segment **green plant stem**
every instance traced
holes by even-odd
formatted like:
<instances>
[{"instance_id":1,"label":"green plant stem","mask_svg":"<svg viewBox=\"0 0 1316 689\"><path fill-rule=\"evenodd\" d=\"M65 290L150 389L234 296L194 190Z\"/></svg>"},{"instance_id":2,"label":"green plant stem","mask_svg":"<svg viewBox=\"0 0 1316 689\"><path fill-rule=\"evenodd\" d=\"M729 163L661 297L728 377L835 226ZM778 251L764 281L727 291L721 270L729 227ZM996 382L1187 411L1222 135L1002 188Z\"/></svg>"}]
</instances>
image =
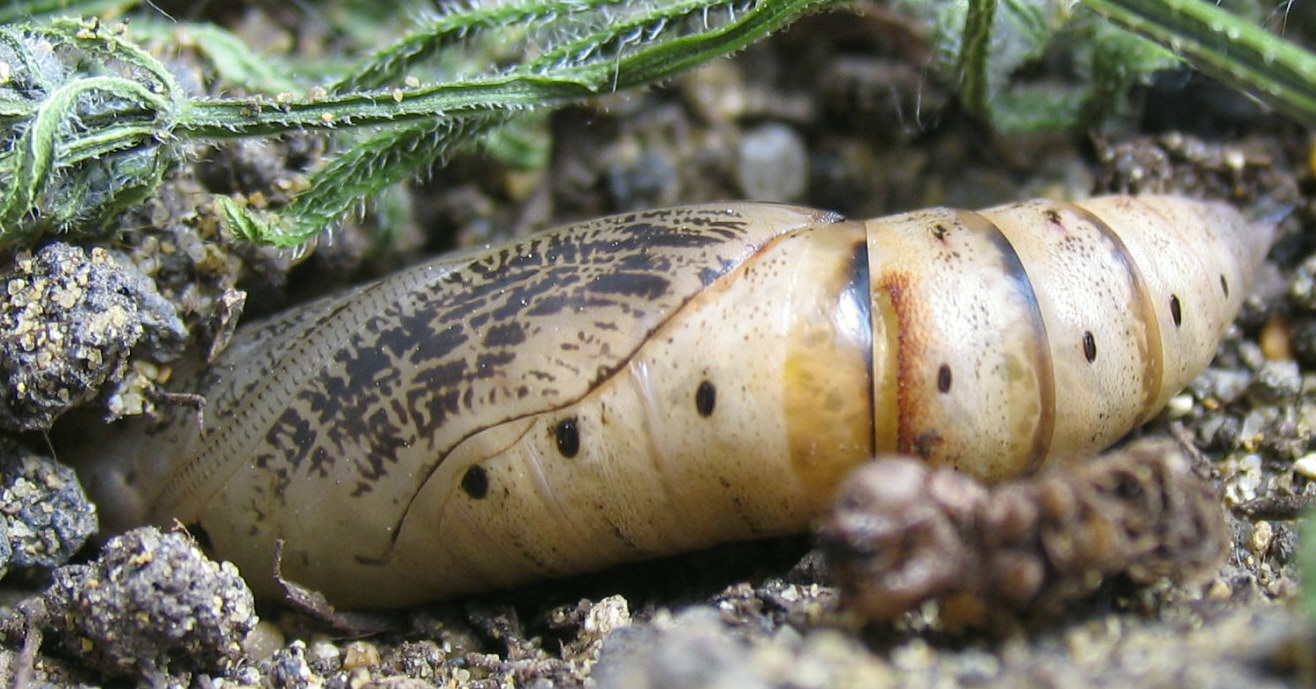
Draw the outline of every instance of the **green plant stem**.
<instances>
[{"instance_id":1,"label":"green plant stem","mask_svg":"<svg viewBox=\"0 0 1316 689\"><path fill-rule=\"evenodd\" d=\"M400 81L407 66L436 55L451 45L472 39L481 32L509 26L528 25L533 22L558 20L564 15L581 14L623 4L628 0L581 0L567 5L560 0L522 0L497 6L481 8L477 11L450 11L430 22L424 29L410 34L372 56L337 83L332 90L336 92L377 88Z\"/></svg>"},{"instance_id":2,"label":"green plant stem","mask_svg":"<svg viewBox=\"0 0 1316 689\"><path fill-rule=\"evenodd\" d=\"M618 59L561 67L537 60L509 74L469 78L459 82L326 96L312 101L277 103L268 99L193 102L180 117L175 133L183 137L220 139L282 133L294 129L327 129L398 124L419 120L454 118L554 105L668 79L710 59L739 50L804 14L845 0L781 0L761 3L737 20L702 34L683 36L649 46L640 47ZM585 45L599 38L592 35L571 43Z\"/></svg>"},{"instance_id":3,"label":"green plant stem","mask_svg":"<svg viewBox=\"0 0 1316 689\"><path fill-rule=\"evenodd\" d=\"M5 2L0 5L0 24L9 24L45 16L94 16L109 10L123 11L136 4L137 0L25 0L21 2Z\"/></svg>"},{"instance_id":4,"label":"green plant stem","mask_svg":"<svg viewBox=\"0 0 1316 689\"><path fill-rule=\"evenodd\" d=\"M278 103L203 102L194 104L180 118L176 132L182 137L215 138L280 132L295 128L393 125L348 151L312 177L311 186L276 217L257 218L232 202L221 202L221 212L236 231L261 241L285 246L301 244L366 198L430 165L460 144L471 141L520 111L564 104L639 85L660 82L715 57L731 53L784 26L801 14L841 0L766 0L748 6L725 22L663 40L656 36L678 18L698 17L707 0L689 0L657 9L641 18L631 18L592 28L508 72L431 85L328 96L310 102Z\"/></svg>"},{"instance_id":5,"label":"green plant stem","mask_svg":"<svg viewBox=\"0 0 1316 689\"><path fill-rule=\"evenodd\" d=\"M1309 126L1316 126L1316 55L1290 42L1202 0L1082 0L1083 4L1095 12L1120 25L1164 45L1182 56L1194 67L1237 88L1252 92L1281 111Z\"/></svg>"},{"instance_id":6,"label":"green plant stem","mask_svg":"<svg viewBox=\"0 0 1316 689\"><path fill-rule=\"evenodd\" d=\"M971 111L986 116L990 116L990 93L988 71L991 33L996 13L997 0L970 0L963 31L958 70L961 82L960 86L961 98Z\"/></svg>"}]
</instances>

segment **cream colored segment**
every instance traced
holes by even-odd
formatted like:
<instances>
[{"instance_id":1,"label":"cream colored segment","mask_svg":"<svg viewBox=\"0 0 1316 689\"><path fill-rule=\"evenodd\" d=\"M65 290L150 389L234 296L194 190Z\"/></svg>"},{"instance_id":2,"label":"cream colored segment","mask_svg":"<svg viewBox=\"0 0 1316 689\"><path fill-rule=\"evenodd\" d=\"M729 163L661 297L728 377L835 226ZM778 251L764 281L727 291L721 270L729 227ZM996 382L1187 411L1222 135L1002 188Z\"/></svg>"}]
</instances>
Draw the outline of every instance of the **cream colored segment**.
<instances>
[{"instance_id":1,"label":"cream colored segment","mask_svg":"<svg viewBox=\"0 0 1316 689\"><path fill-rule=\"evenodd\" d=\"M872 325L872 411L874 419L874 456L899 453L900 417L900 320L890 293L885 289L879 289L870 272L870 291L872 299L870 314ZM879 267L872 265L870 253L870 270Z\"/></svg>"},{"instance_id":2,"label":"cream colored segment","mask_svg":"<svg viewBox=\"0 0 1316 689\"><path fill-rule=\"evenodd\" d=\"M1142 417L1160 383L1159 364L1163 356L1159 332L1163 327L1142 291L1142 265L1107 234L1066 205L1035 200L981 211L982 216L992 219L1011 240L1032 281L1046 326L1057 390L1056 422L1051 454L1089 454L1117 440ZM1122 220L1111 219L1110 228L1122 237L1132 231ZM1089 344L1094 357L1090 362L1086 356Z\"/></svg>"},{"instance_id":3,"label":"cream colored segment","mask_svg":"<svg viewBox=\"0 0 1316 689\"><path fill-rule=\"evenodd\" d=\"M793 474L802 481L805 494L820 512L833 501L836 486L857 466L875 456L874 366L871 281L869 276L867 230L863 222L845 222L788 237L790 270L783 285L793 296L789 313L791 320L784 364L785 410Z\"/></svg>"},{"instance_id":4,"label":"cream colored segment","mask_svg":"<svg viewBox=\"0 0 1316 689\"><path fill-rule=\"evenodd\" d=\"M801 336L820 301L835 305L860 235L858 226L846 224L820 226L788 234L746 264L720 295L716 286L706 291L640 351L630 371L645 371L648 378L633 385L643 406L633 418L648 419L637 432L651 427L667 431L646 436L652 460L663 479L665 501L677 524L673 532L655 530L645 539L668 552L680 548L798 530L830 502L831 491L816 492L814 472L836 475L832 462L851 463L868 459L867 452L857 453L853 444L828 442L800 466L787 440L789 399L797 393L788 374L793 340ZM817 408L812 431L818 439L854 438L856 422L867 435L872 422L854 413L831 414ZM831 360L837 380L867 380L863 352L851 358ZM716 404L710 416L701 416L695 403L696 391L705 380L716 389ZM620 421L630 418L621 404L609 404ZM617 493L616 509L625 512L627 498ZM646 528L644 514L635 514L635 528ZM846 240L830 241L843 232Z\"/></svg>"},{"instance_id":5,"label":"cream colored segment","mask_svg":"<svg viewBox=\"0 0 1316 689\"><path fill-rule=\"evenodd\" d=\"M869 221L870 268L875 300L889 300L897 324L883 323L887 341L874 349L895 347L899 377L900 451L924 455L934 465L950 465L980 477L1002 480L1031 466L1036 433L1044 421L1045 371L1039 367L1039 338L1045 337L1031 315L1026 286L1009 279L1010 272L990 234L967 229L953 210L933 209ZM943 364L950 372L950 388L944 393L938 388ZM878 407L889 406L889 401L878 399Z\"/></svg>"},{"instance_id":6,"label":"cream colored segment","mask_svg":"<svg viewBox=\"0 0 1316 689\"><path fill-rule=\"evenodd\" d=\"M1084 205L1120 232L1129 251L1143 273L1161 324L1165 377L1155 403L1146 410L1146 418L1156 413L1172 396L1188 384L1213 359L1220 335L1235 317L1251 286L1251 279L1269 247L1274 228L1247 222L1237 210L1224 204L1195 201L1174 197L1104 197L1088 201ZM1179 300L1180 325L1174 325L1171 313L1171 297ZM1221 276L1230 287L1227 296L1221 283Z\"/></svg>"}]
</instances>

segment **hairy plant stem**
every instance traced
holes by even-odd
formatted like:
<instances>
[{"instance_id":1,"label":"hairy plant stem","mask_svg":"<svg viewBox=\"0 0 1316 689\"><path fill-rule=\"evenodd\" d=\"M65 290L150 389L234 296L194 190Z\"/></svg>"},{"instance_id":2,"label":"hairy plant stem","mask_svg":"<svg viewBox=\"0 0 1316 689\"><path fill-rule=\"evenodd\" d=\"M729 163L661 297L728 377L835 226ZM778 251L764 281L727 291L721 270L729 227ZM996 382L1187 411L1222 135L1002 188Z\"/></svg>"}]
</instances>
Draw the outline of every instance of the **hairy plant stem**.
<instances>
[{"instance_id":1,"label":"hairy plant stem","mask_svg":"<svg viewBox=\"0 0 1316 689\"><path fill-rule=\"evenodd\" d=\"M516 0L460 3L416 25L354 67L316 63L297 73L319 74L327 86L295 89L290 65L258 56L233 34L212 25L174 26L146 20L140 35L170 42L183 34L221 77L255 95L244 98L198 98L185 91L165 64L129 39L129 28L63 18L38 20L58 11L124 10L132 0L14 0L9 17L30 17L27 23L0 26L0 247L30 243L46 232L112 227L111 219L156 190L193 141L365 128L338 157L311 175L308 188L275 213L249 210L237 199L220 199L221 210L234 230L257 241L297 246L390 185L428 168L519 115L668 79L718 56L738 51L809 12L843 4L844 0ZM1002 129L1044 129L1095 123L1117 103L1130 82L1171 62L1165 51L1104 21L1076 63L1087 66L1085 81L1040 89L1015 82L1015 70L1042 55L1051 41L1069 27L1072 8L1062 0L971 0L920 4L955 45L949 67L968 109ZM1305 123L1316 124L1316 56L1202 0L1081 0L1086 7L1167 47L1200 69L1249 90Z\"/></svg>"},{"instance_id":2,"label":"hairy plant stem","mask_svg":"<svg viewBox=\"0 0 1316 689\"><path fill-rule=\"evenodd\" d=\"M309 188L278 218L259 218L232 202L220 202L223 215L238 232L275 245L299 245L365 198L446 156L457 144L472 140L521 111L564 104L639 85L660 82L715 57L741 49L806 12L839 2L835 0L769 0L740 4L687 0L645 9L632 16L580 29L538 56L501 74L474 76L455 81L328 95L304 102L216 101L194 103L178 122L178 131L188 137L219 138L281 132L282 130L390 125L315 175ZM363 70L372 84L386 74L403 74L405 57L426 54L430 49L413 39L405 39L403 47L384 50ZM699 19L712 6L727 12L726 20L712 24L705 17L696 29L678 30L677 20ZM452 18L443 18L441 35L451 31ZM486 26L489 22L466 20L462 27ZM541 12L540 5L532 3L523 12Z\"/></svg>"},{"instance_id":3,"label":"hairy plant stem","mask_svg":"<svg viewBox=\"0 0 1316 689\"><path fill-rule=\"evenodd\" d=\"M1309 126L1316 126L1316 55L1260 27L1247 22L1205 0L1082 0L1082 4L1113 22L1164 45L1179 54L1193 67L1237 88L1251 92L1277 109Z\"/></svg>"}]
</instances>

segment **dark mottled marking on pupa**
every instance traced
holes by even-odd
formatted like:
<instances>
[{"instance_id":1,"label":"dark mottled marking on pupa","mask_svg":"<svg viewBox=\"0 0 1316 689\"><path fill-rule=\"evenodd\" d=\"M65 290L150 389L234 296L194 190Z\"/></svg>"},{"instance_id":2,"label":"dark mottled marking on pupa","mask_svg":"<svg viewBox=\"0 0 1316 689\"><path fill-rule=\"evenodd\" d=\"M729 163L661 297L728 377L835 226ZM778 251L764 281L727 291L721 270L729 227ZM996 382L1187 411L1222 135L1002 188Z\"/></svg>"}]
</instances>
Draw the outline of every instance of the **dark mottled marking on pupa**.
<instances>
[{"instance_id":1,"label":"dark mottled marking on pupa","mask_svg":"<svg viewBox=\"0 0 1316 689\"><path fill-rule=\"evenodd\" d=\"M264 440L268 445L281 451L288 464L296 470L314 448L317 432L309 419L305 418L297 408L288 408L274 423L265 434Z\"/></svg>"},{"instance_id":2,"label":"dark mottled marking on pupa","mask_svg":"<svg viewBox=\"0 0 1316 689\"><path fill-rule=\"evenodd\" d=\"M486 379L495 376L501 368L510 363L516 358L516 354L508 351L500 351L480 354L476 357L475 371L473 375L474 379Z\"/></svg>"},{"instance_id":3,"label":"dark mottled marking on pupa","mask_svg":"<svg viewBox=\"0 0 1316 689\"><path fill-rule=\"evenodd\" d=\"M524 324L517 322L503 322L490 327L485 333L481 344L487 348L498 348L513 347L526 341L526 330Z\"/></svg>"},{"instance_id":4,"label":"dark mottled marking on pupa","mask_svg":"<svg viewBox=\"0 0 1316 689\"><path fill-rule=\"evenodd\" d=\"M654 299L660 296L669 289L670 281L660 275L635 272L619 272L600 276L591 281L589 288L592 292L607 294L616 294L647 299Z\"/></svg>"},{"instance_id":5,"label":"dark mottled marking on pupa","mask_svg":"<svg viewBox=\"0 0 1316 689\"><path fill-rule=\"evenodd\" d=\"M251 344L246 347L248 359L243 364L244 368L260 371L277 370L279 359L292 355L308 335L319 332L335 322L351 308L356 295L341 295L317 302L302 310L296 310L282 317L254 327L243 332L243 339ZM224 365L222 361L202 372L189 387L189 391L198 394L206 393L209 413L217 418L227 418L235 410L243 407L238 403L268 379L263 376L251 376L244 384L229 386L217 385L217 381L232 374L232 365ZM377 285L362 287L359 295L367 296Z\"/></svg>"}]
</instances>

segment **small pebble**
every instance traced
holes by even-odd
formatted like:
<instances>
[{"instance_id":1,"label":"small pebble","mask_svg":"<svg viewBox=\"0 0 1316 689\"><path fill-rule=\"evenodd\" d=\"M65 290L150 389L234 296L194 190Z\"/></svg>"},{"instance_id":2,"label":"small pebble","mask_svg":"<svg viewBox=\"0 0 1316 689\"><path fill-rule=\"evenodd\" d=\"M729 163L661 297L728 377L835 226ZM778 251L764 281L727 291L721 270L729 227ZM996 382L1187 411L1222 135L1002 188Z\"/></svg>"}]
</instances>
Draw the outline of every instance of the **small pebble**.
<instances>
[{"instance_id":1,"label":"small pebble","mask_svg":"<svg viewBox=\"0 0 1316 689\"><path fill-rule=\"evenodd\" d=\"M1248 388L1249 395L1255 401L1261 403L1272 403L1294 399L1302 389L1302 374L1296 361L1278 361L1268 360L1260 368L1255 379Z\"/></svg>"},{"instance_id":2,"label":"small pebble","mask_svg":"<svg viewBox=\"0 0 1316 689\"><path fill-rule=\"evenodd\" d=\"M1165 408L1167 415L1172 419L1181 419L1187 416L1194 409L1195 403L1192 395L1186 394L1178 394L1170 398Z\"/></svg>"},{"instance_id":3,"label":"small pebble","mask_svg":"<svg viewBox=\"0 0 1316 689\"><path fill-rule=\"evenodd\" d=\"M927 669L935 662L937 654L934 649L921 639L916 638L891 650L891 662L899 669L906 672L913 672Z\"/></svg>"},{"instance_id":4,"label":"small pebble","mask_svg":"<svg viewBox=\"0 0 1316 689\"><path fill-rule=\"evenodd\" d=\"M1224 487L1225 498L1228 504L1236 505L1256 499L1263 479L1261 458L1255 454L1248 453L1237 457L1232 456L1225 460L1222 467L1225 476Z\"/></svg>"},{"instance_id":5,"label":"small pebble","mask_svg":"<svg viewBox=\"0 0 1316 689\"><path fill-rule=\"evenodd\" d=\"M1311 453L1303 456L1294 461L1293 466L1296 473L1308 479L1316 480L1316 453Z\"/></svg>"},{"instance_id":6,"label":"small pebble","mask_svg":"<svg viewBox=\"0 0 1316 689\"><path fill-rule=\"evenodd\" d=\"M1207 369L1192 383L1191 388L1199 399L1212 398L1220 402L1228 404L1240 398L1247 390L1253 379L1252 374L1245 370L1229 369Z\"/></svg>"},{"instance_id":7,"label":"small pebble","mask_svg":"<svg viewBox=\"0 0 1316 689\"><path fill-rule=\"evenodd\" d=\"M745 198L753 200L776 201L790 201L799 199L808 186L808 151L802 139L791 127L778 123L768 123L746 133L741 141L737 171L737 181Z\"/></svg>"},{"instance_id":8,"label":"small pebble","mask_svg":"<svg viewBox=\"0 0 1316 689\"><path fill-rule=\"evenodd\" d=\"M1260 345L1267 358L1276 361L1294 360L1293 330L1287 320L1279 317L1273 317L1268 319L1259 336Z\"/></svg>"},{"instance_id":9,"label":"small pebble","mask_svg":"<svg viewBox=\"0 0 1316 689\"><path fill-rule=\"evenodd\" d=\"M378 649L374 644L364 641L353 641L347 645L343 655L342 669L350 671L360 668L374 668L380 664L380 654Z\"/></svg>"},{"instance_id":10,"label":"small pebble","mask_svg":"<svg viewBox=\"0 0 1316 689\"><path fill-rule=\"evenodd\" d=\"M773 685L756 670L744 645L737 640L714 608L703 606L689 608L673 618L669 627L627 627L618 630L605 639L592 675L598 689L682 689L709 688L768 689Z\"/></svg>"},{"instance_id":11,"label":"small pebble","mask_svg":"<svg viewBox=\"0 0 1316 689\"><path fill-rule=\"evenodd\" d=\"M1289 288L1289 299L1294 304L1309 311L1316 311L1316 255L1308 258L1298 267L1290 281Z\"/></svg>"},{"instance_id":12,"label":"small pebble","mask_svg":"<svg viewBox=\"0 0 1316 689\"><path fill-rule=\"evenodd\" d=\"M642 146L639 142L629 141L617 144L604 153L607 161L607 187L618 208L638 208L670 204L679 179L677 171L668 154L660 150Z\"/></svg>"},{"instance_id":13,"label":"small pebble","mask_svg":"<svg viewBox=\"0 0 1316 689\"><path fill-rule=\"evenodd\" d=\"M1245 447L1252 448L1261 440L1267 427L1270 414L1267 413L1267 408L1263 407L1249 411L1244 417L1239 432L1239 436Z\"/></svg>"},{"instance_id":14,"label":"small pebble","mask_svg":"<svg viewBox=\"0 0 1316 689\"><path fill-rule=\"evenodd\" d=\"M1253 527L1249 542L1249 547L1254 554L1259 557L1264 557L1269 549L1274 537L1274 530L1269 521L1258 521Z\"/></svg>"},{"instance_id":15,"label":"small pebble","mask_svg":"<svg viewBox=\"0 0 1316 689\"><path fill-rule=\"evenodd\" d=\"M583 632L600 636L605 636L614 630L631 625L632 621L627 602L623 596L614 595L604 598L592 607L582 625Z\"/></svg>"},{"instance_id":16,"label":"small pebble","mask_svg":"<svg viewBox=\"0 0 1316 689\"><path fill-rule=\"evenodd\" d=\"M1248 369L1255 372L1260 370L1268 360L1259 344L1248 340L1242 340L1237 343L1236 350L1240 360Z\"/></svg>"},{"instance_id":17,"label":"small pebble","mask_svg":"<svg viewBox=\"0 0 1316 689\"><path fill-rule=\"evenodd\" d=\"M269 660L262 661L260 665L266 677L266 685L277 687L312 687L311 680L315 676L306 659L306 643L300 639L294 641L286 647L277 650Z\"/></svg>"},{"instance_id":18,"label":"small pebble","mask_svg":"<svg viewBox=\"0 0 1316 689\"><path fill-rule=\"evenodd\" d=\"M260 660L272 657L275 651L286 643L286 639L282 630L279 626L269 621L260 620L242 642L243 651L253 659Z\"/></svg>"},{"instance_id":19,"label":"small pebble","mask_svg":"<svg viewBox=\"0 0 1316 689\"><path fill-rule=\"evenodd\" d=\"M337 667L341 665L340 660L342 653L338 646L329 638L317 636L313 638L306 650L306 656L309 663L324 666L330 665Z\"/></svg>"}]
</instances>

